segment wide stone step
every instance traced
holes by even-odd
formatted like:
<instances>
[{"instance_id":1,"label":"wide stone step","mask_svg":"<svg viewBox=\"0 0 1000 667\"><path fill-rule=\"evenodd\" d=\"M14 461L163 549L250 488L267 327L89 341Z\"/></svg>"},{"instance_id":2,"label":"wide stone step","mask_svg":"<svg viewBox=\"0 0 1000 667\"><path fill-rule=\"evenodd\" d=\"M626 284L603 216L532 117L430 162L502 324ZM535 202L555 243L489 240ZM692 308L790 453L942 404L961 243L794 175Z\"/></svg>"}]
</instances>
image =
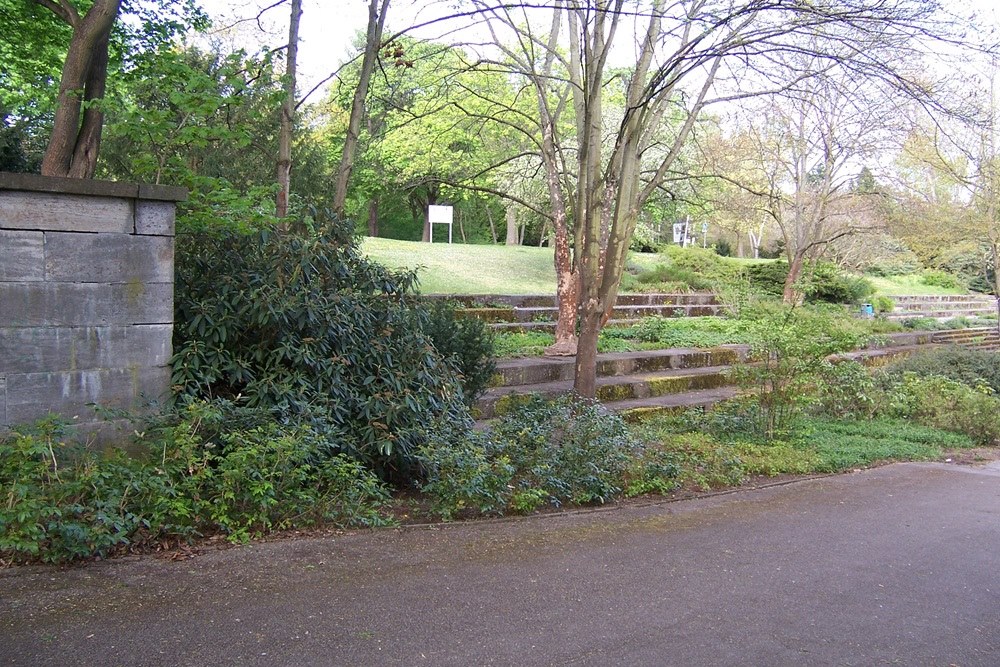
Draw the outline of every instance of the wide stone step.
<instances>
[{"instance_id":1,"label":"wide stone step","mask_svg":"<svg viewBox=\"0 0 1000 667\"><path fill-rule=\"evenodd\" d=\"M981 339L993 336L997 336L997 329L994 327L977 327L971 328L941 331L932 333L932 341L936 343L946 343L975 342Z\"/></svg>"},{"instance_id":2,"label":"wide stone step","mask_svg":"<svg viewBox=\"0 0 1000 667\"><path fill-rule=\"evenodd\" d=\"M746 358L747 346L732 345L713 348L680 348L624 353L608 353L597 355L597 377L615 377L666 370L675 370L734 364ZM575 357L535 357L529 358L504 360L497 363L497 372L493 383L495 387L511 387L572 380L575 372Z\"/></svg>"},{"instance_id":3,"label":"wide stone step","mask_svg":"<svg viewBox=\"0 0 1000 667\"><path fill-rule=\"evenodd\" d=\"M678 412L693 408L707 408L726 400L733 398L739 394L738 388L733 386L723 386L721 387L639 399L631 399L606 403L605 407L610 411L621 415L626 421L637 422L657 415Z\"/></svg>"},{"instance_id":4,"label":"wide stone step","mask_svg":"<svg viewBox=\"0 0 1000 667\"><path fill-rule=\"evenodd\" d=\"M722 312L722 306L685 305L681 306L625 306L621 308L616 307L605 327L629 327L639 323L646 317L702 317L718 315ZM555 308L514 309L508 315L492 312L486 316L491 328L495 331L512 332L536 331L546 333L555 332L557 312ZM507 319L499 320L500 316Z\"/></svg>"},{"instance_id":5,"label":"wide stone step","mask_svg":"<svg viewBox=\"0 0 1000 667\"><path fill-rule=\"evenodd\" d=\"M929 310L995 310L995 304L986 302L966 300L961 301L939 302L913 302L901 304L897 304L892 312L917 312Z\"/></svg>"},{"instance_id":6,"label":"wide stone step","mask_svg":"<svg viewBox=\"0 0 1000 667\"><path fill-rule=\"evenodd\" d=\"M731 383L727 373L730 366L715 366L702 368L678 369L623 376L599 377L596 383L596 398L602 402L609 402L652 397L720 387ZM476 403L476 419L491 419L506 413L532 396L551 398L570 393L573 387L572 379L521 386L498 387L490 390Z\"/></svg>"},{"instance_id":7,"label":"wide stone step","mask_svg":"<svg viewBox=\"0 0 1000 667\"><path fill-rule=\"evenodd\" d=\"M447 295L424 295L425 300L439 300L454 303L465 308L528 308L543 307L554 308L556 304L556 296L551 294L541 295L505 295L501 294L485 295ZM663 305L717 305L718 301L712 292L692 292L690 293L643 293L619 294L616 301L616 306Z\"/></svg>"},{"instance_id":8,"label":"wide stone step","mask_svg":"<svg viewBox=\"0 0 1000 667\"><path fill-rule=\"evenodd\" d=\"M940 303L968 301L974 301L980 303L987 303L995 305L996 301L995 297L989 295L971 294L960 294L958 295L903 295L890 297L896 305L915 303Z\"/></svg>"},{"instance_id":9,"label":"wide stone step","mask_svg":"<svg viewBox=\"0 0 1000 667\"><path fill-rule=\"evenodd\" d=\"M951 310L942 309L915 311L895 311L886 314L887 319L900 320L919 318L946 319L952 319L958 317L985 317L994 314L996 311L992 308L987 308L971 309L967 308Z\"/></svg>"}]
</instances>

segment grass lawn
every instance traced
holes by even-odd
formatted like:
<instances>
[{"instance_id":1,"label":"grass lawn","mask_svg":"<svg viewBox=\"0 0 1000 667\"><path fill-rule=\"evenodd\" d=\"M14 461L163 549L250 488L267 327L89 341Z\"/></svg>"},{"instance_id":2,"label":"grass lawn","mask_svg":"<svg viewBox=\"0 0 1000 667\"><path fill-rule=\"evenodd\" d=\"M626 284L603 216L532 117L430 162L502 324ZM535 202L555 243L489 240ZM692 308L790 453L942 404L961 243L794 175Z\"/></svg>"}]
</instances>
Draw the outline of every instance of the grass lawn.
<instances>
[{"instance_id":1,"label":"grass lawn","mask_svg":"<svg viewBox=\"0 0 1000 667\"><path fill-rule=\"evenodd\" d=\"M520 246L425 243L366 237L362 243L362 251L374 260L390 268L418 269L421 292L428 294L554 294L556 286L551 248ZM913 295L962 294L965 290L944 288L922 284L919 274L886 278L869 278L879 294L890 296ZM653 253L630 253L629 264L640 269L649 270L668 262L665 256ZM732 261L749 264L774 260L733 259Z\"/></svg>"},{"instance_id":2,"label":"grass lawn","mask_svg":"<svg viewBox=\"0 0 1000 667\"><path fill-rule=\"evenodd\" d=\"M921 282L921 277L918 273L900 276L886 277L867 277L867 279L875 285L877 294L889 296L916 295L938 295L965 294L968 290L927 285Z\"/></svg>"},{"instance_id":3,"label":"grass lawn","mask_svg":"<svg viewBox=\"0 0 1000 667\"><path fill-rule=\"evenodd\" d=\"M453 244L439 243L430 244L418 242L366 237L362 241L362 251L372 259L390 268L417 269L420 280L420 291L426 294L554 294L556 287L552 249L523 246ZM654 253L631 253L628 262L644 271L669 262L664 256ZM733 261L752 263L771 260L748 260Z\"/></svg>"},{"instance_id":4,"label":"grass lawn","mask_svg":"<svg viewBox=\"0 0 1000 667\"><path fill-rule=\"evenodd\" d=\"M372 259L390 268L418 269L421 293L433 294L555 294L555 279L552 250L546 248L436 243L432 244L376 238L364 238L362 245L363 252Z\"/></svg>"}]
</instances>

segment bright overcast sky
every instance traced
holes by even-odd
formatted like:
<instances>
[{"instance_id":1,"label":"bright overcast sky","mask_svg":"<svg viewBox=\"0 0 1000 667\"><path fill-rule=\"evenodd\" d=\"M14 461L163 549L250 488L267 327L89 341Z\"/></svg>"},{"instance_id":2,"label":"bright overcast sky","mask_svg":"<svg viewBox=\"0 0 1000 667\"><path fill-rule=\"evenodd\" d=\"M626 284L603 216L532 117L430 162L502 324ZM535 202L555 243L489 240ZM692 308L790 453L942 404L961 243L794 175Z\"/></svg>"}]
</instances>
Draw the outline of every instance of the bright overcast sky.
<instances>
[{"instance_id":1,"label":"bright overcast sky","mask_svg":"<svg viewBox=\"0 0 1000 667\"><path fill-rule=\"evenodd\" d=\"M336 69L352 51L351 44L357 32L365 30L368 0L303 0L303 18L300 28L300 50L299 54L300 92L306 92ZM273 48L283 43L287 34L288 3L267 11L261 21L265 30L261 32L254 21L242 23L234 40L252 51L258 48ZM420 23L448 11L450 3L439 0L393 0L390 7L386 33L390 34L403 27ZM212 17L217 27L230 25L237 19L253 18L261 7L271 6L275 0L255 0L240 2L229 0L202 0L201 4ZM975 8L994 25L1000 25L1000 11L997 7L997 0L943 0L946 7L963 16ZM432 38L442 36L443 28L441 24L414 36Z\"/></svg>"}]
</instances>

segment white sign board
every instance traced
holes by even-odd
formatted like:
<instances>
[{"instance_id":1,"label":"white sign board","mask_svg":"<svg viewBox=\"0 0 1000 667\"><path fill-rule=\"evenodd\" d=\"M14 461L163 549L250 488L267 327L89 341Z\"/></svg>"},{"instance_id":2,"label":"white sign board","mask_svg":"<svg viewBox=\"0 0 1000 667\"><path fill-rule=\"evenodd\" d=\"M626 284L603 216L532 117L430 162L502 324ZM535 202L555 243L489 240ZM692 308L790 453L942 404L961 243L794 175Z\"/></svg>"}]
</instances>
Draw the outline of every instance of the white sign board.
<instances>
[{"instance_id":1,"label":"white sign board","mask_svg":"<svg viewBox=\"0 0 1000 667\"><path fill-rule=\"evenodd\" d=\"M428 205L428 220L430 224L430 242L433 242L433 224L447 224L449 228L448 233L448 244L452 243L453 207L440 205Z\"/></svg>"},{"instance_id":2,"label":"white sign board","mask_svg":"<svg viewBox=\"0 0 1000 667\"><path fill-rule=\"evenodd\" d=\"M681 245L685 245L686 237L686 222L673 223L673 242Z\"/></svg>"}]
</instances>

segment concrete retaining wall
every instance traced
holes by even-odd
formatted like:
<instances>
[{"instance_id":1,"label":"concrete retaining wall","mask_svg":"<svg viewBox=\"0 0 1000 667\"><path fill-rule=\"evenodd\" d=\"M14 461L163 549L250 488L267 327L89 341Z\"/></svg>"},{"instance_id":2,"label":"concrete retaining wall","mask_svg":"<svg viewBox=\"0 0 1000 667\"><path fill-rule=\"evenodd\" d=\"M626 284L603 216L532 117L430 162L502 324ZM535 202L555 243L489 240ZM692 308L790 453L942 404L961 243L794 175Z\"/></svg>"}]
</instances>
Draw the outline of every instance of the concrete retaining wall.
<instances>
[{"instance_id":1,"label":"concrete retaining wall","mask_svg":"<svg viewBox=\"0 0 1000 667\"><path fill-rule=\"evenodd\" d=\"M187 194L179 188L0 173L0 427L29 422L54 411L82 425L97 422L92 403L118 408L139 409L165 398L169 389L173 302L174 205Z\"/></svg>"}]
</instances>

